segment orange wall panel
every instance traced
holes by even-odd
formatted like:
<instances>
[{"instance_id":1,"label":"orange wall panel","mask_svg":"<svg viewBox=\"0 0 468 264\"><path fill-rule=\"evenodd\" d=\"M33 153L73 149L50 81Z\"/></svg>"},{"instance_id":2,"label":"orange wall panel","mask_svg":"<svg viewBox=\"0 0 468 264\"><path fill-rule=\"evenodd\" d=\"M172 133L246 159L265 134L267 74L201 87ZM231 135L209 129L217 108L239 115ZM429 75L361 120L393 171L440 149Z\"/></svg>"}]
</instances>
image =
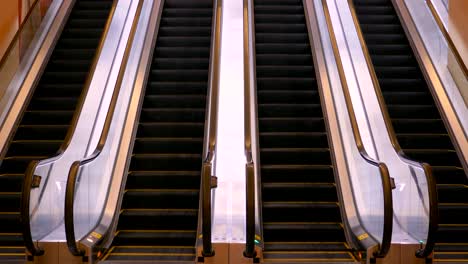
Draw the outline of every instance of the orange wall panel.
<instances>
[{"instance_id":1,"label":"orange wall panel","mask_svg":"<svg viewBox=\"0 0 468 264\"><path fill-rule=\"evenodd\" d=\"M468 0L450 0L449 5L449 28L448 30L451 37L465 64L468 65L468 15L467 17L468 9Z\"/></svg>"},{"instance_id":2,"label":"orange wall panel","mask_svg":"<svg viewBox=\"0 0 468 264\"><path fill-rule=\"evenodd\" d=\"M18 23L19 1L7 0L9 1L2 1L0 11L0 59L3 55L15 34L18 28Z\"/></svg>"}]
</instances>

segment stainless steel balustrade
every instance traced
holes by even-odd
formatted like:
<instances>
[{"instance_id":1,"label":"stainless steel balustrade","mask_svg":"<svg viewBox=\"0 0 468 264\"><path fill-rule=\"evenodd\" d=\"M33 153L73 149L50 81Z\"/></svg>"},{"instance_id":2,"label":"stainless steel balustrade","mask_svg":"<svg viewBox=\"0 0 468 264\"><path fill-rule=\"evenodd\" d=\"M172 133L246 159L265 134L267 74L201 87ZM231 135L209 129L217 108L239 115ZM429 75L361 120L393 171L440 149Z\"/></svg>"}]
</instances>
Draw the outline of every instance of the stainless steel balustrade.
<instances>
[{"instance_id":1,"label":"stainless steel balustrade","mask_svg":"<svg viewBox=\"0 0 468 264\"><path fill-rule=\"evenodd\" d=\"M371 156L366 147L367 136L358 124L359 113L349 95L349 85L346 78L344 68L344 62L339 53L336 33L331 24L333 18L330 8L325 1L315 0L304 0L308 21L316 68L317 77L320 81L321 99L326 117L329 135L335 159L334 165L336 169L336 181L338 186L340 201L343 205L342 212L343 221L349 229L347 235L348 242L357 249L371 249L375 257L385 257L390 247L393 226L392 219L393 215L391 181L387 166L382 161Z\"/></svg>"},{"instance_id":2,"label":"stainless steel balustrade","mask_svg":"<svg viewBox=\"0 0 468 264\"><path fill-rule=\"evenodd\" d=\"M72 202L73 218L73 230L67 230L73 232L73 236L67 235L67 239L74 238L78 241L67 241L68 245L78 244L80 250L86 247L90 263L94 262L99 255L93 254L94 250L99 251L100 247L105 247L111 243L117 222L118 210L121 201L123 189L125 185L128 168L128 156L133 147L133 139L135 135L139 111L143 96L146 82L147 70L151 62L153 47L155 43L163 1L157 0L132 0L130 9L136 12L138 4L142 2L141 11L135 31L130 49L125 67L125 71L120 73L121 78L120 90L112 118L109 123L106 140L102 144L101 149L90 151L86 157L77 160L78 165L73 167L78 170L69 172L76 174L78 182L74 191ZM129 16L128 32L132 27L134 16ZM65 202L60 205L65 208ZM69 176L68 170L65 175Z\"/></svg>"},{"instance_id":3,"label":"stainless steel balustrade","mask_svg":"<svg viewBox=\"0 0 468 264\"><path fill-rule=\"evenodd\" d=\"M33 241L60 241L65 239L63 226L64 218L64 201L68 171L74 161L90 154L97 144L117 78L131 25L129 27L128 22L134 16L136 0L131 1L116 1L106 36L99 52L99 56L89 82L89 87L77 120L69 143L62 153L54 157L40 161L36 165L30 172L36 177L41 176L41 183L38 188L31 189L29 199L30 214L29 218L32 237Z\"/></svg>"},{"instance_id":4,"label":"stainless steel balustrade","mask_svg":"<svg viewBox=\"0 0 468 264\"><path fill-rule=\"evenodd\" d=\"M435 225L437 209L433 206L436 200L430 167L426 164L419 163L406 158L399 146L386 110L377 80L354 12L352 1L348 1L345 5L342 1L330 0L321 1L327 6L330 18L330 23L337 40L338 55L342 62L345 78L348 85L348 93L356 114L359 130L365 135L364 146L371 157L386 163L389 171L395 181L395 188L393 195L394 221L393 226L392 242L397 243L428 244L428 251L431 250L433 239L430 235L430 231Z\"/></svg>"}]
</instances>

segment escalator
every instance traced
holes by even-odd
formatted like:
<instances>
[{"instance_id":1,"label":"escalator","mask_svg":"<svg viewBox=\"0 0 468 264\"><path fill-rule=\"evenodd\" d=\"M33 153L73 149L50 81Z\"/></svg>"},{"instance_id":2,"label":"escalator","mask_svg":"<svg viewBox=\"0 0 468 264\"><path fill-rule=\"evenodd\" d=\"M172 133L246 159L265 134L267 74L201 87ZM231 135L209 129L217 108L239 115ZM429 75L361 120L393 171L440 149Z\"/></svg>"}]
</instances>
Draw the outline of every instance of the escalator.
<instances>
[{"instance_id":1,"label":"escalator","mask_svg":"<svg viewBox=\"0 0 468 264\"><path fill-rule=\"evenodd\" d=\"M344 232L327 135L318 89L302 0L254 0L255 21L257 104L263 206L262 210L263 222L264 248L263 255L265 262L279 262L283 263L296 262L351 262L355 261L347 243Z\"/></svg>"},{"instance_id":2,"label":"escalator","mask_svg":"<svg viewBox=\"0 0 468 264\"><path fill-rule=\"evenodd\" d=\"M440 225L436 237L435 259L454 259L462 257L467 261L468 255L450 254L450 252L468 252L468 181L461 164L427 84L416 60L405 33L391 0L354 0L356 12L364 38L368 48L386 105L398 140L403 150L409 158L430 164L433 169L433 176L437 185L439 208L439 221Z\"/></svg>"},{"instance_id":3,"label":"escalator","mask_svg":"<svg viewBox=\"0 0 468 264\"><path fill-rule=\"evenodd\" d=\"M0 259L11 259L24 260L25 255L19 211L23 177L29 163L33 160L39 160L48 158L56 154L64 140L70 125L94 58L112 6L113 0L77 0L52 54L17 128L9 144L8 149L0 167Z\"/></svg>"},{"instance_id":4,"label":"escalator","mask_svg":"<svg viewBox=\"0 0 468 264\"><path fill-rule=\"evenodd\" d=\"M176 263L194 262L196 255L195 247L197 231L199 199L205 120L206 97L208 85L213 7L213 0L165 0L159 29L138 126L116 232L112 243L103 261L172 261Z\"/></svg>"}]
</instances>

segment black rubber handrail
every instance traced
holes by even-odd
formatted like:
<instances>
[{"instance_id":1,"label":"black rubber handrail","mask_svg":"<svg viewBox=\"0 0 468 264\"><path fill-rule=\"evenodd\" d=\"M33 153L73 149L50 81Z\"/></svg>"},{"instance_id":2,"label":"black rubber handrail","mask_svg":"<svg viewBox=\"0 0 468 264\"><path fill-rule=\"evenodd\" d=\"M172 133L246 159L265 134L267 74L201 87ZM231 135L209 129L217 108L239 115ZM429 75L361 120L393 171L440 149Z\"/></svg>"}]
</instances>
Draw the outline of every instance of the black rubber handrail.
<instances>
[{"instance_id":1,"label":"black rubber handrail","mask_svg":"<svg viewBox=\"0 0 468 264\"><path fill-rule=\"evenodd\" d=\"M384 225L382 237L382 241L378 241L380 247L372 254L376 257L382 258L386 256L390 249L392 236L393 224L393 213L392 190L391 180L387 166L381 162L377 162L370 158L365 149L360 134L347 82L343 66L339 52L336 38L332 24L330 15L328 5L326 0L322 0L322 5L326 20L328 31L330 37L334 55L340 78L340 80L344 93L346 103L355 141L360 154L364 159L368 163L378 167L379 169L382 182L382 186L384 205Z\"/></svg>"},{"instance_id":2,"label":"black rubber handrail","mask_svg":"<svg viewBox=\"0 0 468 264\"><path fill-rule=\"evenodd\" d=\"M207 257L214 256L214 252L211 239L212 233L212 188L214 187L212 183L212 174L213 164L216 153L217 127L218 104L219 90L220 63L221 45L222 12L223 8L223 0L213 0L213 11L210 55L209 78L209 85L207 94L208 102L206 109L207 115L205 119L205 143L204 150L205 156L201 172L201 187L200 191L201 217L202 247L202 256Z\"/></svg>"},{"instance_id":3,"label":"black rubber handrail","mask_svg":"<svg viewBox=\"0 0 468 264\"><path fill-rule=\"evenodd\" d=\"M96 53L93 58L93 63L88 74L83 90L78 101L77 108L72 119L70 126L67 132L67 134L56 155L48 159L42 160L35 160L30 162L25 173L22 190L20 210L20 217L22 228L23 238L26 248L31 255L36 256L42 255L45 251L37 245L35 245L32 238L30 222L30 198L32 189L37 187L34 183L34 173L37 167L45 163L51 162L61 156L67 148L76 129L79 117L83 108L84 102L92 80L94 76L96 67L104 45L105 40L107 37L112 19L115 13L116 5L119 0L114 0L105 26Z\"/></svg>"},{"instance_id":4,"label":"black rubber handrail","mask_svg":"<svg viewBox=\"0 0 468 264\"><path fill-rule=\"evenodd\" d=\"M139 0L129 37L124 53L123 59L119 71L114 91L113 92L101 135L96 148L92 155L79 161L75 161L70 168L66 187L64 211L64 219L66 239L69 251L75 256L83 256L85 252L79 248L78 244L76 241L74 226L74 206L76 186L79 173L81 167L95 160L101 153L104 147L108 137L111 124L114 116L118 98L121 90L123 78L126 70L128 61L141 12L144 0Z\"/></svg>"},{"instance_id":5,"label":"black rubber handrail","mask_svg":"<svg viewBox=\"0 0 468 264\"><path fill-rule=\"evenodd\" d=\"M258 195L255 186L258 179L255 174L255 164L253 159L252 140L251 112L253 111L251 101L256 100L251 97L252 90L255 89L250 82L251 77L256 78L255 77L255 73L251 76L251 68L255 66L250 64L250 55L254 56L255 51L250 48L255 45L255 40L253 36L254 30L249 21L254 21L254 15L253 11L250 7L251 0L243 0L243 43L244 79L244 148L246 160L245 172L246 174L246 243L243 255L248 258L252 258L256 257L257 253L255 249L256 232L256 224L262 225L262 223L256 223L256 212L258 204L256 203L261 201L261 196L257 202L255 198Z\"/></svg>"},{"instance_id":6,"label":"black rubber handrail","mask_svg":"<svg viewBox=\"0 0 468 264\"><path fill-rule=\"evenodd\" d=\"M425 247L416 251L416 256L422 258L428 257L433 251L435 244L435 236L438 229L438 224L439 220L438 213L438 205L437 190L435 182L433 179L432 170L430 164L417 162L412 160L407 157L398 142L388 111L373 64L357 17L353 0L348 0L348 3L361 46L372 81L373 85L379 104L380 109L383 116L392 145L398 155L403 159L408 161L421 168L424 172L428 186L429 212L429 224L428 235Z\"/></svg>"}]
</instances>

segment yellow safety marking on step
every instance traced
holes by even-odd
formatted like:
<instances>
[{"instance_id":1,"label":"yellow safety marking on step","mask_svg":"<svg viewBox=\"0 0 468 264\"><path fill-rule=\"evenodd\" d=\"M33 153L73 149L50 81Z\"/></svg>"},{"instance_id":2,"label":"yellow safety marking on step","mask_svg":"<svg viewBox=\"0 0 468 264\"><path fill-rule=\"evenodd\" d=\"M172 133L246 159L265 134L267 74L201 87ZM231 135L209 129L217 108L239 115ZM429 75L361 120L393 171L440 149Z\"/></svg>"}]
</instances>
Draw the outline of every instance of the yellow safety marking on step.
<instances>
[{"instance_id":1,"label":"yellow safety marking on step","mask_svg":"<svg viewBox=\"0 0 468 264\"><path fill-rule=\"evenodd\" d=\"M362 234L357 237L359 241L361 241L369 237L370 236L366 233L364 233Z\"/></svg>"},{"instance_id":2,"label":"yellow safety marking on step","mask_svg":"<svg viewBox=\"0 0 468 264\"><path fill-rule=\"evenodd\" d=\"M103 236L102 235L94 231L91 233L92 238L93 237L99 239Z\"/></svg>"}]
</instances>

